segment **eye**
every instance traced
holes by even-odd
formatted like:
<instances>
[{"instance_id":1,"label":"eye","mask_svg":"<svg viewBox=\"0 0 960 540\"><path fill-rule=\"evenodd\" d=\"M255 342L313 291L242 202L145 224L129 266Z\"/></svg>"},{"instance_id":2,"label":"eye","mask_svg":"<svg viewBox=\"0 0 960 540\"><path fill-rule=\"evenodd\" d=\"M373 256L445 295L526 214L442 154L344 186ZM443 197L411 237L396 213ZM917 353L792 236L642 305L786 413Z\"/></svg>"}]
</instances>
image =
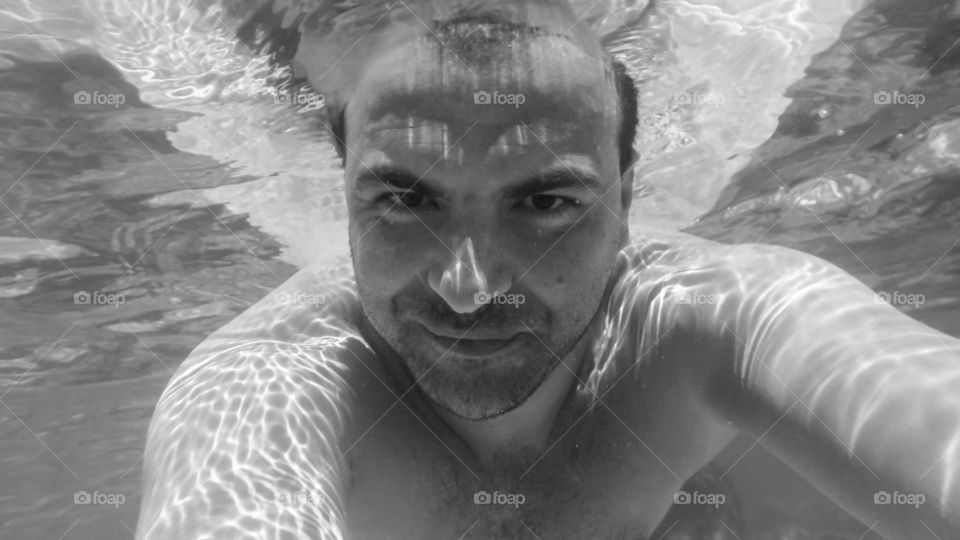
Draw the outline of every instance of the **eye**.
<instances>
[{"instance_id":1,"label":"eye","mask_svg":"<svg viewBox=\"0 0 960 540\"><path fill-rule=\"evenodd\" d=\"M392 206L396 205L408 209L414 209L419 207L426 201L426 197L422 194L414 191L407 191L399 192L395 191L386 194L381 197L382 200Z\"/></svg>"},{"instance_id":2,"label":"eye","mask_svg":"<svg viewBox=\"0 0 960 540\"><path fill-rule=\"evenodd\" d=\"M561 212L576 207L580 205L580 201L576 199L550 194L534 194L524 198L521 204L524 208L532 211L551 214Z\"/></svg>"}]
</instances>

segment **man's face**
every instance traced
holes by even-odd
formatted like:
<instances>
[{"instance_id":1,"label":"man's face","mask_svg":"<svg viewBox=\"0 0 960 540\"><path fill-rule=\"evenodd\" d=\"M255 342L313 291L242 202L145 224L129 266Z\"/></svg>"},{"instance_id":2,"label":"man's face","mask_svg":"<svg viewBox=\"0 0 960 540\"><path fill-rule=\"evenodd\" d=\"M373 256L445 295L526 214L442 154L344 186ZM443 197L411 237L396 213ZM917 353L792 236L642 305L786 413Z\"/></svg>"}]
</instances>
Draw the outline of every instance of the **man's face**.
<instances>
[{"instance_id":1,"label":"man's face","mask_svg":"<svg viewBox=\"0 0 960 540\"><path fill-rule=\"evenodd\" d=\"M441 407L468 419L490 418L522 405L573 348L597 312L617 254L626 236L627 205L619 172L617 101L611 73L604 60L560 36L539 36L462 54L426 35L381 53L366 71L346 109L346 181L352 253L362 308L373 328L393 347L426 394Z\"/></svg>"}]
</instances>

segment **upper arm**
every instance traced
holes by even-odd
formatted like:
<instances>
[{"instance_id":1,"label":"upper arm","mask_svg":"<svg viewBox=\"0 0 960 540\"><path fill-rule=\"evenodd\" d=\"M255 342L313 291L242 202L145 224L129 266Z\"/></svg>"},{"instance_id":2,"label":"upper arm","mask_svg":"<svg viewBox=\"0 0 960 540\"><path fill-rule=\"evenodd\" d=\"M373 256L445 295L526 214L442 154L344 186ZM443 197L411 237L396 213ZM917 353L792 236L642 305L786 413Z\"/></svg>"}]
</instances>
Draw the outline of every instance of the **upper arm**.
<instances>
[{"instance_id":1,"label":"upper arm","mask_svg":"<svg viewBox=\"0 0 960 540\"><path fill-rule=\"evenodd\" d=\"M257 539L302 538L332 539L343 537L343 496L348 470L340 448L350 398L341 351L347 338L322 338L310 345L265 341L252 343L191 363L175 375L162 396L150 424L145 455L144 490L137 539L192 538Z\"/></svg>"}]
</instances>

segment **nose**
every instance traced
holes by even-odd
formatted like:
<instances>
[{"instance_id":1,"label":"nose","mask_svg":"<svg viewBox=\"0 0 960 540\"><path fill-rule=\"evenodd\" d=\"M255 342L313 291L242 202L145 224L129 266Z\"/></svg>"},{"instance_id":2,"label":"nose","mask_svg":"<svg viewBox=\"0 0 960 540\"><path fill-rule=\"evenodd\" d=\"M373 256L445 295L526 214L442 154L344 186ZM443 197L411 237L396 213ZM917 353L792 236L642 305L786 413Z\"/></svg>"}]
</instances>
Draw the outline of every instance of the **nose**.
<instances>
[{"instance_id":1,"label":"nose","mask_svg":"<svg viewBox=\"0 0 960 540\"><path fill-rule=\"evenodd\" d=\"M499 276L492 275L495 266L491 260L479 261L472 239L468 236L457 248L440 275L432 269L427 278L430 288L445 300L456 313L471 313L479 309L493 293L506 293L513 284L508 274L500 271ZM486 255L492 259L492 255Z\"/></svg>"}]
</instances>

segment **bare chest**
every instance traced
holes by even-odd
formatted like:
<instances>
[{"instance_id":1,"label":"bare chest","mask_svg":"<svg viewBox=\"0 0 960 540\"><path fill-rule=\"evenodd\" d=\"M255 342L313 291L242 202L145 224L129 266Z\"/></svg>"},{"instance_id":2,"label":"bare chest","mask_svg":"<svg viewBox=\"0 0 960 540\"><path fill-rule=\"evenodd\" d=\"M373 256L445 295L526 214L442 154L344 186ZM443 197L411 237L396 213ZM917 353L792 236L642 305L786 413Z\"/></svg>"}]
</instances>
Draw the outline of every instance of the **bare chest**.
<instances>
[{"instance_id":1,"label":"bare chest","mask_svg":"<svg viewBox=\"0 0 960 540\"><path fill-rule=\"evenodd\" d=\"M668 510L683 478L651 454L629 431L604 425L585 433L574 433L540 455L530 455L522 462L500 467L484 467L458 456L430 433L380 440L358 453L364 462L355 461L347 511L351 538L392 539L450 538L455 539L524 539L528 538L575 539L640 539L649 537Z\"/></svg>"},{"instance_id":2,"label":"bare chest","mask_svg":"<svg viewBox=\"0 0 960 540\"><path fill-rule=\"evenodd\" d=\"M686 480L708 463L733 438L729 428L705 414L692 389L675 369L677 361L625 378L611 392L601 391L602 403L576 398L561 413L550 444L513 462L482 465L472 460L442 429L414 413L416 406L396 406L383 413L391 395L357 424L358 440L350 452L351 478L346 509L349 537L365 539L529 539L649 539L668 512ZM663 350L662 355L672 358L709 352L688 349Z\"/></svg>"}]
</instances>

